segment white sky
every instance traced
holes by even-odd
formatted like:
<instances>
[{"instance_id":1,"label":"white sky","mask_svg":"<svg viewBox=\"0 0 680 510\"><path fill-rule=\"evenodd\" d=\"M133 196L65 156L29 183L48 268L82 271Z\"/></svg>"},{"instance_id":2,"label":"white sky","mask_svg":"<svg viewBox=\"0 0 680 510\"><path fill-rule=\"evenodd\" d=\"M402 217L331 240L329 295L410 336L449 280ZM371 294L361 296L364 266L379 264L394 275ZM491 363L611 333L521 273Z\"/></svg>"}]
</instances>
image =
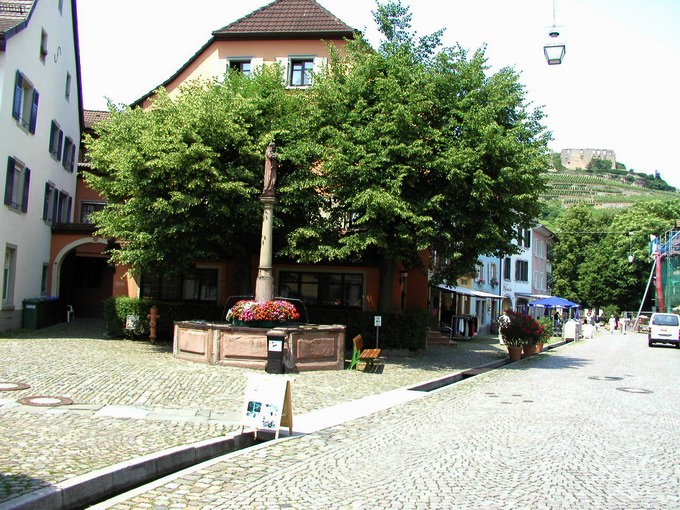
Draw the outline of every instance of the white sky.
<instances>
[{"instance_id":1,"label":"white sky","mask_svg":"<svg viewBox=\"0 0 680 510\"><path fill-rule=\"evenodd\" d=\"M553 133L552 149L587 148L615 150L618 161L639 172L652 173L657 169L670 184L680 188L680 142L676 125L680 120L679 78L680 52L680 0L555 0L555 21L568 48L563 65L547 66L542 49L549 28L553 23L553 0L401 0L412 9L413 27L420 36L445 27L444 44L450 47L457 43L471 51L485 44L492 70L509 65L519 71L531 101L547 113L544 123ZM270 0L194 0L187 2L160 0L78 0L78 9L84 104L85 109L106 109L106 97L117 103L131 103L163 82L193 55L216 30L269 3ZM363 31L375 45L377 38L372 15L376 3L369 0L316 0L348 25Z\"/></svg>"}]
</instances>

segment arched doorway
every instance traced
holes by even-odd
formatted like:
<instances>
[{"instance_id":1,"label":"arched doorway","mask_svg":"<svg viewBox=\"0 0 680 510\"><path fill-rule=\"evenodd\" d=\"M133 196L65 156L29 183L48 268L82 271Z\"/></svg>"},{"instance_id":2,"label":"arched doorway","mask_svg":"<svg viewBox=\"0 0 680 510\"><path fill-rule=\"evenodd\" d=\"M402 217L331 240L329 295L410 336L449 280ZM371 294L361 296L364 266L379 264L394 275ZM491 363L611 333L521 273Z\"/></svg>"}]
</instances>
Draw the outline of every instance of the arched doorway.
<instances>
[{"instance_id":1,"label":"arched doorway","mask_svg":"<svg viewBox=\"0 0 680 510\"><path fill-rule=\"evenodd\" d=\"M115 268L109 266L107 257L103 252L106 248L108 242L104 239L88 237L75 240L64 246L59 252L55 258L52 275L52 291L67 304L73 306L77 317L103 317L103 302L113 295L113 280Z\"/></svg>"}]
</instances>

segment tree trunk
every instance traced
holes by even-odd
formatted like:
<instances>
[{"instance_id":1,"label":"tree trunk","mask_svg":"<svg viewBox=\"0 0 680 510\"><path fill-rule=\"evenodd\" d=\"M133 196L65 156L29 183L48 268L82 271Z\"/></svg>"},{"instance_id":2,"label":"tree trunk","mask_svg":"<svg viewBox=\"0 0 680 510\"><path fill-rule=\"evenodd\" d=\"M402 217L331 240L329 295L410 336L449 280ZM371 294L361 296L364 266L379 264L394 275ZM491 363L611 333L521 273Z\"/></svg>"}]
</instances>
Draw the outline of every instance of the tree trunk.
<instances>
[{"instance_id":1,"label":"tree trunk","mask_svg":"<svg viewBox=\"0 0 680 510\"><path fill-rule=\"evenodd\" d=\"M380 276L379 289L378 310L381 312L386 313L391 311L392 299L392 284L394 269L394 264L392 260L389 260L383 257L380 262L379 269Z\"/></svg>"}]
</instances>

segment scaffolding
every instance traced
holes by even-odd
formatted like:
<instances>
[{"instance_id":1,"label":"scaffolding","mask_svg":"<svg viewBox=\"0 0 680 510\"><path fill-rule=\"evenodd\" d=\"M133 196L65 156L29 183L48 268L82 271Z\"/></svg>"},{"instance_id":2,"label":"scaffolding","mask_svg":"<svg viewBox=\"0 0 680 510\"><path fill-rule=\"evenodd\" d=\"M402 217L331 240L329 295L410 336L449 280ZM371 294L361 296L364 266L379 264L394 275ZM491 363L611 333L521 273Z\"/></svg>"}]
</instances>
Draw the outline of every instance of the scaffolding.
<instances>
[{"instance_id":1,"label":"scaffolding","mask_svg":"<svg viewBox=\"0 0 680 510\"><path fill-rule=\"evenodd\" d=\"M676 220L674 228L667 231L660 237L658 251L661 264L661 281L656 283L661 286L661 292L663 308L658 311L672 312L674 308L680 307L680 220Z\"/></svg>"}]
</instances>

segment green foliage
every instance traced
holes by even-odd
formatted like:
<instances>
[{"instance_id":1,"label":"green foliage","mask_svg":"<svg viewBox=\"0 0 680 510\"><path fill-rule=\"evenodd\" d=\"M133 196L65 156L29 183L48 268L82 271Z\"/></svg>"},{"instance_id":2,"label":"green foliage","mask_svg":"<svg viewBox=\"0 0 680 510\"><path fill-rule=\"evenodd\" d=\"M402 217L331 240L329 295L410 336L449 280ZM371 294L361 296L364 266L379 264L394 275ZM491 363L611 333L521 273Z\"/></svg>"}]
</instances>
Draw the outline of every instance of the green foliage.
<instances>
[{"instance_id":1,"label":"green foliage","mask_svg":"<svg viewBox=\"0 0 680 510\"><path fill-rule=\"evenodd\" d=\"M223 321L222 312L222 307L210 304L179 302L166 302L145 300L136 298L120 297L111 297L104 302L104 316L106 321L108 334L115 337L148 338L149 334L148 314L152 306L156 305L160 317L157 323L157 339L162 340L171 340L173 336L174 322L178 321L189 320ZM135 330L131 331L125 329L127 315L134 315L139 317L139 325Z\"/></svg>"},{"instance_id":2,"label":"green foliage","mask_svg":"<svg viewBox=\"0 0 680 510\"><path fill-rule=\"evenodd\" d=\"M302 262L329 260L355 261L372 252L378 259L393 263L400 260L410 267L419 266L421 250L432 249L437 253L440 264L431 267L435 281L452 280L473 270L478 256L483 253L505 254L515 252L511 240L517 225L530 227L539 211L538 196L543 184L540 174L546 165L548 135L541 124L542 112L526 110L524 89L515 72L507 68L490 75L483 50L469 57L461 48L437 50L438 36L419 38L409 32L408 11L396 3L380 7L376 15L385 40L377 52L359 37L347 44L345 56L334 54L330 72L318 78L310 90L300 134L285 148L288 159L304 162L293 186L284 188L286 213L305 220L290 233L284 253ZM381 310L386 309L382 297L390 295L389 289L381 288Z\"/></svg>"},{"instance_id":3,"label":"green foliage","mask_svg":"<svg viewBox=\"0 0 680 510\"><path fill-rule=\"evenodd\" d=\"M425 344L429 315L425 310L416 312L396 313L381 313L382 319L379 342L380 348L402 348L414 351L424 348ZM352 349L352 339L357 335L362 334L366 348L375 345L376 333L374 322L375 312L362 312L346 310L309 310L309 319L311 323L322 324L338 324L346 326L346 349Z\"/></svg>"},{"instance_id":4,"label":"green foliage","mask_svg":"<svg viewBox=\"0 0 680 510\"><path fill-rule=\"evenodd\" d=\"M192 267L196 259L245 257L259 241L260 204L255 198L260 193L265 146L285 127L294 100L288 96L276 73L271 69L248 79L237 73L228 73L223 82L200 82L185 86L179 96L171 99L164 90L159 90L153 106L147 110L110 107L110 119L96 127L96 137L85 137L89 156L93 170L85 174L88 185L102 194L108 203L105 209L93 216L99 235L116 239L121 244L111 252L114 260L148 272L159 273L177 272Z\"/></svg>"}]
</instances>

